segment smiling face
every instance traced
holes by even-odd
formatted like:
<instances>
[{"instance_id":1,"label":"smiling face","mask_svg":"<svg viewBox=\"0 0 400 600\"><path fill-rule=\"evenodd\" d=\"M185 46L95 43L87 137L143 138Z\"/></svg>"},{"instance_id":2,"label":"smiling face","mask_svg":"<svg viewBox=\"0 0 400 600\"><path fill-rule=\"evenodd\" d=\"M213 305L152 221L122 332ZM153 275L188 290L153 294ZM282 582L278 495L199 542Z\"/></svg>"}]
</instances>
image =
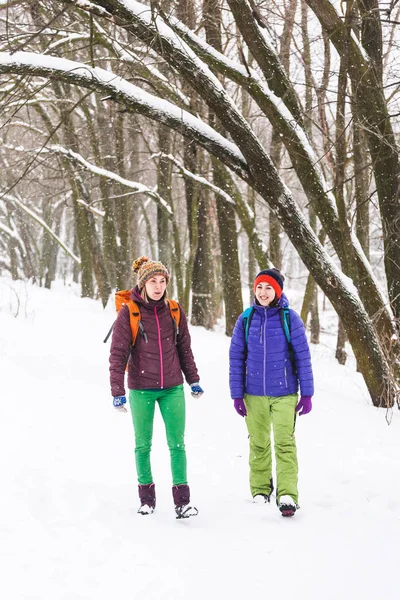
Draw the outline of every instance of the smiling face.
<instances>
[{"instance_id":1,"label":"smiling face","mask_svg":"<svg viewBox=\"0 0 400 600\"><path fill-rule=\"evenodd\" d=\"M256 298L261 306L269 306L274 299L276 295L275 291L269 283L265 282L261 282L257 284L255 291Z\"/></svg>"},{"instance_id":2,"label":"smiling face","mask_svg":"<svg viewBox=\"0 0 400 600\"><path fill-rule=\"evenodd\" d=\"M146 293L148 297L153 300L158 300L162 298L165 292L167 285L167 281L164 275L154 275L146 281L145 286Z\"/></svg>"}]
</instances>

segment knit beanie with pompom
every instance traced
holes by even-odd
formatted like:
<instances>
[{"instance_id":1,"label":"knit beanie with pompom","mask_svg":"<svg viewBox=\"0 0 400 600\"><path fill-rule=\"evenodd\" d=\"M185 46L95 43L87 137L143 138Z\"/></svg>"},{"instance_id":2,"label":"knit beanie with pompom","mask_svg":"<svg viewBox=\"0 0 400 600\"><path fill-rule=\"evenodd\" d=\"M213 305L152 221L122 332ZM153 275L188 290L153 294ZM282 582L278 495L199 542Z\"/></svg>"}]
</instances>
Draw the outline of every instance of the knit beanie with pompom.
<instances>
[{"instance_id":1,"label":"knit beanie with pompom","mask_svg":"<svg viewBox=\"0 0 400 600\"><path fill-rule=\"evenodd\" d=\"M161 275L165 277L168 284L169 278L169 273L166 267L162 263L158 261L154 261L150 260L147 256L141 256L134 261L132 266L132 270L136 273L138 278L137 283L140 291L144 287L146 282L152 277L156 275Z\"/></svg>"}]
</instances>

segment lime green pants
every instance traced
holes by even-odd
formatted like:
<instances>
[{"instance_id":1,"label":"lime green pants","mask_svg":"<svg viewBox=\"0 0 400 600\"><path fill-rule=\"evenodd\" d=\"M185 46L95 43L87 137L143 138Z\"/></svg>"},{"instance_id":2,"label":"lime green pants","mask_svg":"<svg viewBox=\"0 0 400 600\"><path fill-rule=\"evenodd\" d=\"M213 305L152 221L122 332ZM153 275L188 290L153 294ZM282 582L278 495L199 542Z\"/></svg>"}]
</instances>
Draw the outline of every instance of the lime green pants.
<instances>
[{"instance_id":1,"label":"lime green pants","mask_svg":"<svg viewBox=\"0 0 400 600\"><path fill-rule=\"evenodd\" d=\"M279 397L245 395L244 399L247 410L246 422L249 434L250 452L249 458L250 472L250 487L253 497L258 494L271 494L272 462L271 437L271 425L273 430L276 467L277 493L277 499L283 495L290 495L297 504L298 500L298 491L297 487L298 473L297 451L294 432L295 428L295 409L298 399L297 394Z\"/></svg>"},{"instance_id":2,"label":"lime green pants","mask_svg":"<svg viewBox=\"0 0 400 600\"><path fill-rule=\"evenodd\" d=\"M187 484L186 463L186 455L184 439L185 427L185 401L183 385L161 390L130 390L129 399L135 435L135 459L139 485L146 485L153 482L150 459L150 455L152 443L155 406L158 403L165 427L170 456L173 485Z\"/></svg>"}]
</instances>

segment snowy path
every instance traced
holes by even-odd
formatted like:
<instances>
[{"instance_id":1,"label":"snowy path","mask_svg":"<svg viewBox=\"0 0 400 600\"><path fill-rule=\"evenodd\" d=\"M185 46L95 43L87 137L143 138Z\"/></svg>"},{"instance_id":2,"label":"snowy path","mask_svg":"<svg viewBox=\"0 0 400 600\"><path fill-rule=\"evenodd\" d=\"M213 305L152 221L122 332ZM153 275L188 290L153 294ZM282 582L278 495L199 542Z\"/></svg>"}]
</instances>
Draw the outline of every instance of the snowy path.
<instances>
[{"instance_id":1,"label":"snowy path","mask_svg":"<svg viewBox=\"0 0 400 600\"><path fill-rule=\"evenodd\" d=\"M188 464L192 496L201 513L189 522L174 520L168 455L161 419L157 412L153 451L153 471L157 488L157 511L150 517L138 516L131 419L112 410L108 382L108 348L101 342L114 316L111 308L104 312L98 302L79 299L66 291L49 292L0 281L0 463L3 490L0 499L0 594L8 600L129 600L143 598L147 600L253 599L275 597L281 600L354 600L399 600L400 594L396 580L400 534L400 415L396 412L389 428L382 412L369 406L362 380L351 367L339 367L323 347L313 348L317 387L313 413L298 420L297 431L300 468L300 502L302 507L293 520L282 519L274 504L261 506L251 504L247 484L247 436L244 421L233 411L227 385L228 338L196 328L192 330L193 346L206 394L198 401L187 395L188 418L187 435ZM21 303L19 317L14 319L15 297L10 285L18 291Z\"/></svg>"}]
</instances>

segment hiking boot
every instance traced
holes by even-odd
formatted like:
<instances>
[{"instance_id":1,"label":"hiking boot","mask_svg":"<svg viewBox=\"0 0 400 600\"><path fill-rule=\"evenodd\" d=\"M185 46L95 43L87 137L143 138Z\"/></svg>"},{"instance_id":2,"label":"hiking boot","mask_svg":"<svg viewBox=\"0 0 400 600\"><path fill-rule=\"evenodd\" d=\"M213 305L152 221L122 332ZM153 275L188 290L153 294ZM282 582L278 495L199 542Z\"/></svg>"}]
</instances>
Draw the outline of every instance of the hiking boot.
<instances>
[{"instance_id":1,"label":"hiking boot","mask_svg":"<svg viewBox=\"0 0 400 600\"><path fill-rule=\"evenodd\" d=\"M198 509L190 504L190 489L188 485L182 484L183 485L173 486L172 490L173 494L173 498L175 506L176 517L177 519L188 518L192 516L196 516L198 513Z\"/></svg>"},{"instance_id":2,"label":"hiking boot","mask_svg":"<svg viewBox=\"0 0 400 600\"><path fill-rule=\"evenodd\" d=\"M278 507L283 517L293 517L298 507L296 503L292 498L292 497L288 495L284 495L279 498L278 505Z\"/></svg>"},{"instance_id":3,"label":"hiking boot","mask_svg":"<svg viewBox=\"0 0 400 600\"><path fill-rule=\"evenodd\" d=\"M156 505L155 488L154 483L146 485L139 485L138 488L139 498L141 504L137 512L140 514L145 515L153 513Z\"/></svg>"},{"instance_id":4,"label":"hiking boot","mask_svg":"<svg viewBox=\"0 0 400 600\"><path fill-rule=\"evenodd\" d=\"M188 518L193 516L197 516L198 514L198 509L190 504L189 504L181 506L177 506L175 507L176 517L178 519Z\"/></svg>"},{"instance_id":5,"label":"hiking boot","mask_svg":"<svg viewBox=\"0 0 400 600\"><path fill-rule=\"evenodd\" d=\"M270 503L270 495L264 494L256 494L253 498L253 503L258 504Z\"/></svg>"}]
</instances>

